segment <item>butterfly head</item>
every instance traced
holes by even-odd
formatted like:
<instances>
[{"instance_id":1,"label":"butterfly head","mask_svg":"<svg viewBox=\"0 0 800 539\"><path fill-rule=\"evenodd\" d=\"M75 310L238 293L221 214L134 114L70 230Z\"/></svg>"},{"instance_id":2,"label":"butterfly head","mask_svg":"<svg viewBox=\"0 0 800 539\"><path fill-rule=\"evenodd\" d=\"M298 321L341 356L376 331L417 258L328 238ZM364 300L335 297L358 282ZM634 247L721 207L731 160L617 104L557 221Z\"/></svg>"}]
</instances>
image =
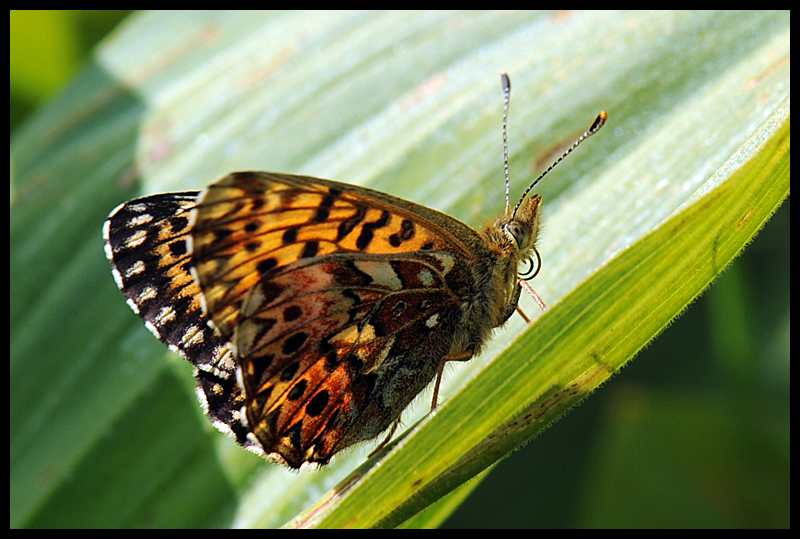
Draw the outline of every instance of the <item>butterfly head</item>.
<instances>
[{"instance_id":1,"label":"butterfly head","mask_svg":"<svg viewBox=\"0 0 800 539\"><path fill-rule=\"evenodd\" d=\"M517 262L528 262L531 266L522 278L530 279L535 276L540 265L541 259L536 247L539 232L540 212L543 197L539 195L534 195L520 205L514 214L510 215L507 213L496 222L494 226L503 233L506 240L507 249L514 253Z\"/></svg>"}]
</instances>

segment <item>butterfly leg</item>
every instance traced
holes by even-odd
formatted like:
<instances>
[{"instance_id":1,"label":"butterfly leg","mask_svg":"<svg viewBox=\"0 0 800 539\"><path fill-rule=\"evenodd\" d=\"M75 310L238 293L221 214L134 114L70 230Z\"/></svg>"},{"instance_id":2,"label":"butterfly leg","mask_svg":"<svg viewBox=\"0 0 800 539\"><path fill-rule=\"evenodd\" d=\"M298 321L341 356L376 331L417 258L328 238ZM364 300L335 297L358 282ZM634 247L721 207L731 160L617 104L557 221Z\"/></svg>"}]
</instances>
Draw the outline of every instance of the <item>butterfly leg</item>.
<instances>
[{"instance_id":1,"label":"butterfly leg","mask_svg":"<svg viewBox=\"0 0 800 539\"><path fill-rule=\"evenodd\" d=\"M447 355L443 357L438 370L434 388L431 410L432 411L438 406L438 396L440 385L444 370L445 364L450 361L469 361L473 355L472 351L461 352Z\"/></svg>"},{"instance_id":2,"label":"butterfly leg","mask_svg":"<svg viewBox=\"0 0 800 539\"><path fill-rule=\"evenodd\" d=\"M401 422L401 417L398 417L394 422L390 428L387 437L369 454L367 458L371 458L372 457L386 446L391 440L394 434L399 426Z\"/></svg>"},{"instance_id":3,"label":"butterfly leg","mask_svg":"<svg viewBox=\"0 0 800 539\"><path fill-rule=\"evenodd\" d=\"M516 312L520 315L527 324L531 324L531 321L518 305L516 308Z\"/></svg>"}]
</instances>

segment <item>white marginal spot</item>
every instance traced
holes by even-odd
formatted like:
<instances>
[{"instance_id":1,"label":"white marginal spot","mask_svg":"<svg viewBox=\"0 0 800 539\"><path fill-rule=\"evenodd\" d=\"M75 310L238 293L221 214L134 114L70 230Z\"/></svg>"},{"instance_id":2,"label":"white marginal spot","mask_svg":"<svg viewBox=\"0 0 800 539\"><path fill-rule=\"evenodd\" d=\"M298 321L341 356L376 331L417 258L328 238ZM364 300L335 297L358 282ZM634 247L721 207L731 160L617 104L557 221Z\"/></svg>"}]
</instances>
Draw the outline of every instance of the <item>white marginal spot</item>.
<instances>
[{"instance_id":1,"label":"white marginal spot","mask_svg":"<svg viewBox=\"0 0 800 539\"><path fill-rule=\"evenodd\" d=\"M127 203L121 203L111 211L107 220L108 223L121 209L127 205Z\"/></svg>"},{"instance_id":2,"label":"white marginal spot","mask_svg":"<svg viewBox=\"0 0 800 539\"><path fill-rule=\"evenodd\" d=\"M106 243L104 245L104 249L106 256L109 261L113 263L114 261L114 254L113 249L111 245L108 240L109 239L106 239Z\"/></svg>"},{"instance_id":3,"label":"white marginal spot","mask_svg":"<svg viewBox=\"0 0 800 539\"><path fill-rule=\"evenodd\" d=\"M160 339L161 339L161 333L159 332L159 328L155 326L152 322L149 321L145 321L145 326L155 335Z\"/></svg>"},{"instance_id":4,"label":"white marginal spot","mask_svg":"<svg viewBox=\"0 0 800 539\"><path fill-rule=\"evenodd\" d=\"M212 425L224 434L230 437L235 437L234 433L228 424L220 420L212 420Z\"/></svg>"},{"instance_id":5,"label":"white marginal spot","mask_svg":"<svg viewBox=\"0 0 800 539\"><path fill-rule=\"evenodd\" d=\"M354 263L357 268L370 276L375 284L386 286L391 290L402 290L402 284L396 273L390 264L384 261L364 260L356 260Z\"/></svg>"},{"instance_id":6,"label":"white marginal spot","mask_svg":"<svg viewBox=\"0 0 800 539\"><path fill-rule=\"evenodd\" d=\"M195 388L195 392L204 414L208 415L209 411L209 404L205 392L198 384Z\"/></svg>"},{"instance_id":7,"label":"white marginal spot","mask_svg":"<svg viewBox=\"0 0 800 539\"><path fill-rule=\"evenodd\" d=\"M106 243L106 248L109 249L110 247L108 244L110 237L110 228L111 224L110 222L110 218L104 222L103 229L103 236L104 240ZM116 211L120 208L118 206L112 213L112 214L117 212Z\"/></svg>"},{"instance_id":8,"label":"white marginal spot","mask_svg":"<svg viewBox=\"0 0 800 539\"><path fill-rule=\"evenodd\" d=\"M125 286L122 276L116 268L112 266L112 274L118 287L122 290L124 290ZM136 313L138 313L138 309L134 309Z\"/></svg>"},{"instance_id":9,"label":"white marginal spot","mask_svg":"<svg viewBox=\"0 0 800 539\"><path fill-rule=\"evenodd\" d=\"M125 300L127 301L126 302L136 314L140 314L140 312L139 308L137 304L133 299L129 298ZM117 281L120 288L123 288L121 281ZM118 274L115 274L115 278L116 278Z\"/></svg>"}]
</instances>

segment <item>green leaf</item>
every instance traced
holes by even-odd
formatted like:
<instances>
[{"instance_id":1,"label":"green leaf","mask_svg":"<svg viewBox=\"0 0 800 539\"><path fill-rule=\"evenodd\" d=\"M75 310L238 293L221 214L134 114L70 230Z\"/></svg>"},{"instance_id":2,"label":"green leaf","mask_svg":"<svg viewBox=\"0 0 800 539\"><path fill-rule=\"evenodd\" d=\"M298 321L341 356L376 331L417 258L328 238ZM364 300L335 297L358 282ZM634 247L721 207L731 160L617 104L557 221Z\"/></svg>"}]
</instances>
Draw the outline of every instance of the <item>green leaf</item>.
<instances>
[{"instance_id":1,"label":"green leaf","mask_svg":"<svg viewBox=\"0 0 800 539\"><path fill-rule=\"evenodd\" d=\"M11 280L11 527L399 526L429 526L441 523L483 476L459 487L524 443L616 372L706 288L754 236L789 193L789 12L550 13L546 12L143 12L131 18L97 50L92 61L68 89L12 137ZM544 196L543 269L532 284L549 308L543 315L528 297L521 306L535 321L529 326L514 316L480 358L450 367L437 412L427 416L431 394L424 393L406 416L407 431L371 460L364 461L375 444L341 454L324 470L293 473L250 455L211 428L194 401L190 366L164 349L125 305L104 259L101 232L104 217L118 204L141 194L200 187L233 170L269 170L311 175L365 185L447 212L477 227L503 211L500 70L510 73L513 87L509 129L512 199L605 108L610 122L536 188ZM745 521L745 525L778 525L789 493L772 506L776 519ZM751 378L734 395L757 395ZM755 367L745 361L735 372L745 379ZM585 510L583 525L601 521ZM775 455L788 444L775 435ZM708 525L738 525L722 517Z\"/></svg>"}]
</instances>

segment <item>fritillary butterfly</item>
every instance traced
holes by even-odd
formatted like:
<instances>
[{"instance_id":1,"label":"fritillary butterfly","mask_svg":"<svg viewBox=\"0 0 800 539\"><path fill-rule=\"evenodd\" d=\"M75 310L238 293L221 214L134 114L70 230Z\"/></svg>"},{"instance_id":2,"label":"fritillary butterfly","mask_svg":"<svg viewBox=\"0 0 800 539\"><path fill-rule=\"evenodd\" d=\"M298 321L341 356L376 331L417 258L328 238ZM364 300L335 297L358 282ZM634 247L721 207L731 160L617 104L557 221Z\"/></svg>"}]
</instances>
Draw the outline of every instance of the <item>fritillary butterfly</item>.
<instances>
[{"instance_id":1,"label":"fritillary butterfly","mask_svg":"<svg viewBox=\"0 0 800 539\"><path fill-rule=\"evenodd\" d=\"M199 396L213 424L250 450L296 468L306 463L326 464L334 454L396 426L405 407L435 379L434 407L445 362L471 359L516 310L521 291L531 276L519 276L519 263L528 261L538 271L539 255L536 249L541 196L526 197L534 185L571 151L606 122L603 111L588 130L528 188L514 209L509 208L506 131L510 83L503 73L505 96L503 129L506 169L506 212L481 232L443 213L371 189L310 177L264 172L240 172L227 175L203 191L154 195L130 201L114 210L104 225L106 250L116 281L134 310L163 342L195 365Z\"/></svg>"}]
</instances>

